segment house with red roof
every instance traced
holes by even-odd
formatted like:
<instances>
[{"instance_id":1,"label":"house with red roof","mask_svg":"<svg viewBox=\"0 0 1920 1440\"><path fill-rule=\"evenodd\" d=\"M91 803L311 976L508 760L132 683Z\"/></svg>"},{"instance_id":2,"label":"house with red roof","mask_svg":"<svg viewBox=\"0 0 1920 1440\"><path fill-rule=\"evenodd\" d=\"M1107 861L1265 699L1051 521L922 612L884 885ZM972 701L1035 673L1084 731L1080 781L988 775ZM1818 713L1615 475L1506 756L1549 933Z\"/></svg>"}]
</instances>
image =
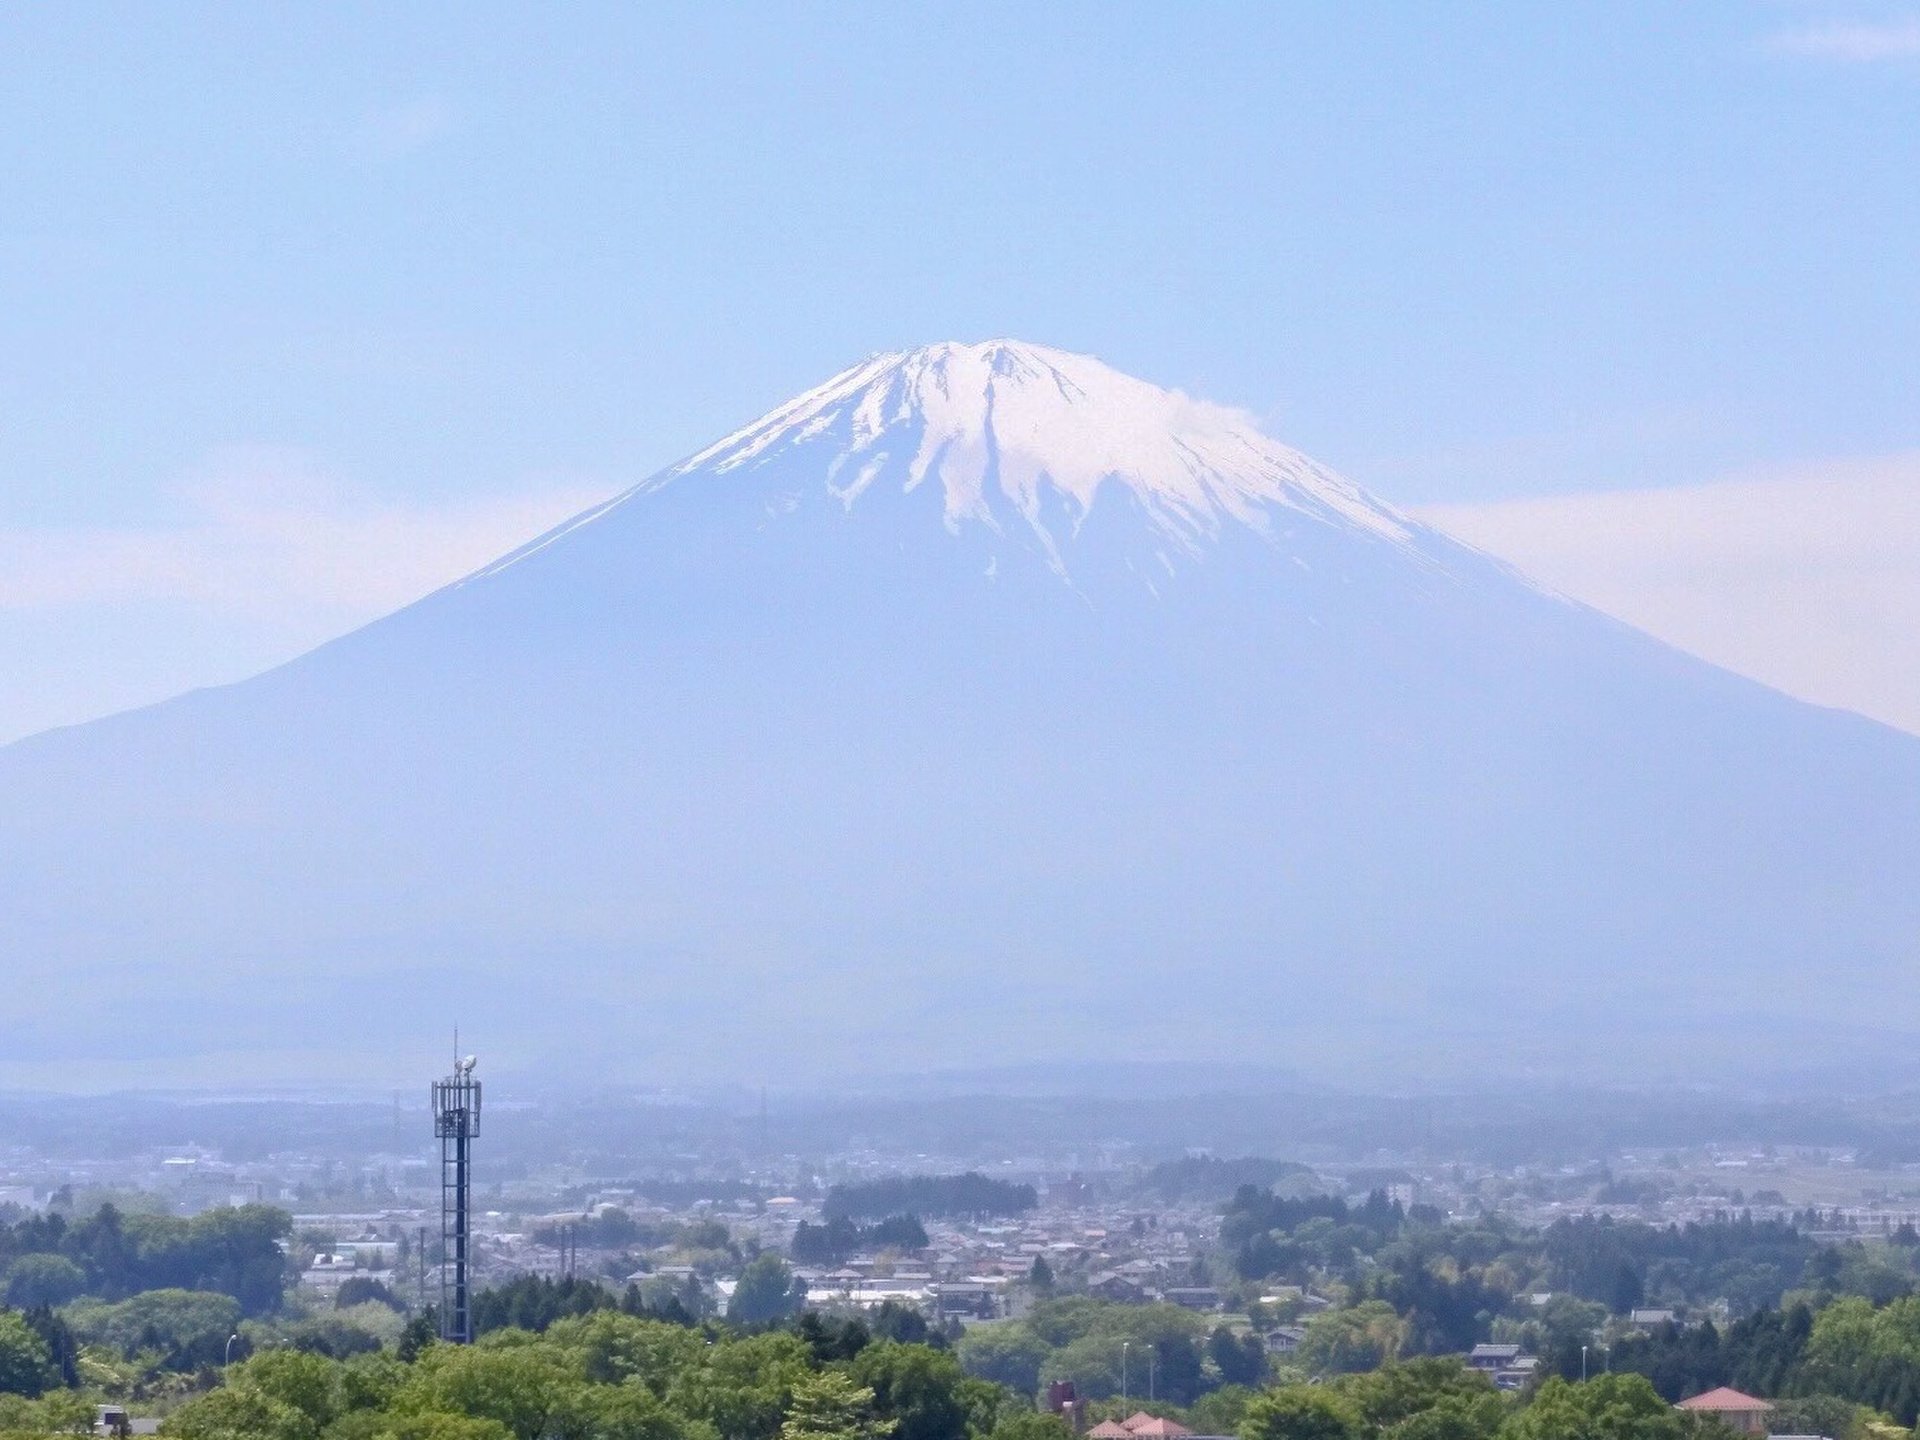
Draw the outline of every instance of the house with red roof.
<instances>
[{"instance_id":1,"label":"house with red roof","mask_svg":"<svg viewBox=\"0 0 1920 1440\"><path fill-rule=\"evenodd\" d=\"M1677 1409L1693 1412L1716 1415L1737 1431L1747 1435L1766 1436L1769 1430L1768 1416L1774 1408L1769 1402L1724 1386L1678 1402Z\"/></svg>"},{"instance_id":2,"label":"house with red roof","mask_svg":"<svg viewBox=\"0 0 1920 1440\"><path fill-rule=\"evenodd\" d=\"M1192 1430L1172 1420L1153 1416L1140 1412L1126 1420L1123 1424L1133 1440L1187 1440L1195 1434Z\"/></svg>"}]
</instances>

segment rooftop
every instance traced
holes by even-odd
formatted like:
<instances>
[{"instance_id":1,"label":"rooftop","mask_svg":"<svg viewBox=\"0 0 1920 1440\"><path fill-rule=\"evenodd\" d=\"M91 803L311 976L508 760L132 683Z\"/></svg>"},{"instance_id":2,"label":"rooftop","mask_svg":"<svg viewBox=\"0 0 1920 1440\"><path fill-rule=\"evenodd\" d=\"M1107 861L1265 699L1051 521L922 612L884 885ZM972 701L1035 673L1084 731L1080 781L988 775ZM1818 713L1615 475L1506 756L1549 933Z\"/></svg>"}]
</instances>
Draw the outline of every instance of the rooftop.
<instances>
[{"instance_id":1,"label":"rooftop","mask_svg":"<svg viewBox=\"0 0 1920 1440\"><path fill-rule=\"evenodd\" d=\"M1774 1408L1770 1402L1724 1386L1678 1402L1678 1408L1691 1411L1713 1412L1736 1411L1765 1411Z\"/></svg>"}]
</instances>

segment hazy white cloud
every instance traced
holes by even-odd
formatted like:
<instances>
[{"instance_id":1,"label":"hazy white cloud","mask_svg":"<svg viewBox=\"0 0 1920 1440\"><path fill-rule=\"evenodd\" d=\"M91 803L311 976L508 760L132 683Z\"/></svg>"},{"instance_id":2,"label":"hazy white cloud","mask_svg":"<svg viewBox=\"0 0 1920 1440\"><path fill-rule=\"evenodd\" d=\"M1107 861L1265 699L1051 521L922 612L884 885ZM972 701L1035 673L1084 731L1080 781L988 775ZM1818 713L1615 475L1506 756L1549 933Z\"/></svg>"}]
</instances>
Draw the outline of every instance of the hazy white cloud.
<instances>
[{"instance_id":1,"label":"hazy white cloud","mask_svg":"<svg viewBox=\"0 0 1920 1440\"><path fill-rule=\"evenodd\" d=\"M1834 21L1797 27L1775 33L1769 39L1770 48L1782 53L1845 63L1866 64L1891 60L1920 59L1920 16L1888 21Z\"/></svg>"},{"instance_id":2,"label":"hazy white cloud","mask_svg":"<svg viewBox=\"0 0 1920 1440\"><path fill-rule=\"evenodd\" d=\"M0 528L0 609L24 610L151 601L181 602L227 610L299 610L334 613L348 625L384 613L446 583L605 496L604 489L557 483L522 494L465 498L438 504L384 500L344 487L296 453L253 449L228 451L179 491L184 514L176 523L150 528Z\"/></svg>"},{"instance_id":3,"label":"hazy white cloud","mask_svg":"<svg viewBox=\"0 0 1920 1440\"><path fill-rule=\"evenodd\" d=\"M1700 656L1810 701L1848 708L1920 734L1920 452L1905 455L1782 468L1699 486L1422 508L1418 513L1470 543L1508 560L1542 582Z\"/></svg>"},{"instance_id":4,"label":"hazy white cloud","mask_svg":"<svg viewBox=\"0 0 1920 1440\"><path fill-rule=\"evenodd\" d=\"M0 527L0 742L259 672L459 578L605 496L611 487L564 478L530 482L522 492L433 502L392 500L342 484L299 453L253 449L226 452L180 486L176 516L168 523L137 527Z\"/></svg>"}]
</instances>

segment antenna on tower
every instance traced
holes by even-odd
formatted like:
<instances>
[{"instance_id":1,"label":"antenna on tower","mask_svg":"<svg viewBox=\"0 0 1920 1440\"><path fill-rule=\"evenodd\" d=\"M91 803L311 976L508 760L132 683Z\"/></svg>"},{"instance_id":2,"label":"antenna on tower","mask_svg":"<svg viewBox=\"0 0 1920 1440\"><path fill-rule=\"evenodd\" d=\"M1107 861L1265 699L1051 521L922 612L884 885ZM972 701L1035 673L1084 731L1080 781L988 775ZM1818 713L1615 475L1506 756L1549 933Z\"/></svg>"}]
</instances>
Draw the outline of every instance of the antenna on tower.
<instances>
[{"instance_id":1,"label":"antenna on tower","mask_svg":"<svg viewBox=\"0 0 1920 1440\"><path fill-rule=\"evenodd\" d=\"M464 1344L473 1341L470 1286L471 1196L472 1183L471 1142L480 1130L481 1084L474 1076L476 1056L459 1057L457 1028L453 1072L431 1086L436 1137L441 1141L442 1234L440 1335L446 1342Z\"/></svg>"}]
</instances>

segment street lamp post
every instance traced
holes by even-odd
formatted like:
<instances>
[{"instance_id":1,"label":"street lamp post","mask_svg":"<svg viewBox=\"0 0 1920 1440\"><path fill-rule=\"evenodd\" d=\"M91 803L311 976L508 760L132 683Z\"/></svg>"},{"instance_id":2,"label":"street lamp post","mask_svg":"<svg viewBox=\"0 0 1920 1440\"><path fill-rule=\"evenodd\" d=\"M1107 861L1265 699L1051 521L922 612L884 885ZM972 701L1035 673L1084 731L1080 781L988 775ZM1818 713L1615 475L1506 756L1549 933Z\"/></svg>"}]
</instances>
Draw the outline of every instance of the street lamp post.
<instances>
[{"instance_id":1,"label":"street lamp post","mask_svg":"<svg viewBox=\"0 0 1920 1440\"><path fill-rule=\"evenodd\" d=\"M1128 1365L1130 1342L1123 1340L1122 1349L1123 1370L1122 1383L1122 1398L1124 1402L1127 1398L1129 1389Z\"/></svg>"},{"instance_id":2,"label":"street lamp post","mask_svg":"<svg viewBox=\"0 0 1920 1440\"><path fill-rule=\"evenodd\" d=\"M1583 1383L1588 1379L1588 1345L1583 1344L1581 1348L1582 1362L1581 1378Z\"/></svg>"},{"instance_id":3,"label":"street lamp post","mask_svg":"<svg viewBox=\"0 0 1920 1440\"><path fill-rule=\"evenodd\" d=\"M229 1336L225 1345L223 1365L231 1365L231 1354L233 1346L240 1338L236 1331Z\"/></svg>"}]
</instances>

